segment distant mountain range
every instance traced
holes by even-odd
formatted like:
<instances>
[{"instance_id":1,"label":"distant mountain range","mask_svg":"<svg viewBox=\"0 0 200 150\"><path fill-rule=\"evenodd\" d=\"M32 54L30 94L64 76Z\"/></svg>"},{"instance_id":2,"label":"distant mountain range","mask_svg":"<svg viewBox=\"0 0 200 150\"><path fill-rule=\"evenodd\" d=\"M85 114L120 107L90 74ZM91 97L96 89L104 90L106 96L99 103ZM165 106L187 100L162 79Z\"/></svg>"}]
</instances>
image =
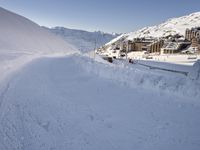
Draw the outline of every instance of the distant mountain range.
<instances>
[{"instance_id":1,"label":"distant mountain range","mask_svg":"<svg viewBox=\"0 0 200 150\"><path fill-rule=\"evenodd\" d=\"M115 33L111 34L102 32L101 31L91 32L80 30L64 28L65 27L59 27L49 28L43 27L49 30L53 33L60 36L66 41L72 45L79 50L83 52L87 52L95 49L102 46L113 39L119 36L120 35Z\"/></svg>"},{"instance_id":2,"label":"distant mountain range","mask_svg":"<svg viewBox=\"0 0 200 150\"><path fill-rule=\"evenodd\" d=\"M58 27L50 28L42 27L30 20L24 17L19 15L0 7L0 46L0 53L4 52L25 53L42 53L46 54L53 53L60 53L79 50L83 52L90 51L105 44L111 40L120 35L118 34L113 34L105 33L100 31L94 32L90 32L81 30L69 29L62 27Z\"/></svg>"},{"instance_id":3,"label":"distant mountain range","mask_svg":"<svg viewBox=\"0 0 200 150\"><path fill-rule=\"evenodd\" d=\"M185 36L185 31L187 28L198 27L200 26L200 12L196 12L189 15L184 16L177 18L170 19L165 22L158 25L143 28L137 31L132 32L123 34L112 40L108 43L106 45L106 49L110 49L114 43L121 42L125 41L132 40L135 38L157 38L166 37L170 35L175 35L177 34L181 36Z\"/></svg>"}]
</instances>

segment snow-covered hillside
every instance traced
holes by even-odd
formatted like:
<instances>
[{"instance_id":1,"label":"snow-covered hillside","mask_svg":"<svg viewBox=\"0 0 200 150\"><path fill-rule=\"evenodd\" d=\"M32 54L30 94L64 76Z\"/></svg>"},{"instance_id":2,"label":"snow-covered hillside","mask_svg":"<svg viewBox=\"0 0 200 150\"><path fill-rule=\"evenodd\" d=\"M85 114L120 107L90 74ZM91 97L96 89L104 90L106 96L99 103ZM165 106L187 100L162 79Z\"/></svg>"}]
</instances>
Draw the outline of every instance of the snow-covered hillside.
<instances>
[{"instance_id":1,"label":"snow-covered hillside","mask_svg":"<svg viewBox=\"0 0 200 150\"><path fill-rule=\"evenodd\" d=\"M50 28L49 30L57 35L61 36L63 38L72 45L81 51L84 52L90 51L95 49L95 45L96 47L97 48L102 46L105 44L120 35L118 34L111 34L98 31L99 32L91 32L80 30L70 29L62 27L57 27L53 28Z\"/></svg>"},{"instance_id":2,"label":"snow-covered hillside","mask_svg":"<svg viewBox=\"0 0 200 150\"><path fill-rule=\"evenodd\" d=\"M162 37L166 37L169 35L174 35L178 34L182 36L185 36L185 31L187 28L198 27L200 26L200 12L196 12L189 15L177 18L170 19L165 22L158 25L153 26L149 27L146 27L134 32L124 34L120 36L108 43L106 44L109 45L116 42L117 41L122 40L133 40L134 38L153 37L158 38Z\"/></svg>"},{"instance_id":3,"label":"snow-covered hillside","mask_svg":"<svg viewBox=\"0 0 200 150\"><path fill-rule=\"evenodd\" d=\"M29 61L33 58L43 55L50 55L76 52L76 49L61 38L44 29L35 23L26 18L11 12L0 7L0 75L0 80L6 76L15 69L19 66L23 65L25 62Z\"/></svg>"},{"instance_id":4,"label":"snow-covered hillside","mask_svg":"<svg viewBox=\"0 0 200 150\"><path fill-rule=\"evenodd\" d=\"M79 53L61 39L43 29L36 24L27 19L0 8L0 116L0 150L134 150L200 150L200 121L199 117L200 111L200 61L197 61L194 66L187 66L156 62L152 62L140 61L136 64L130 64L124 61L115 61L111 64L96 56L95 59L88 57L88 53L85 54Z\"/></svg>"},{"instance_id":5,"label":"snow-covered hillside","mask_svg":"<svg viewBox=\"0 0 200 150\"><path fill-rule=\"evenodd\" d=\"M0 85L0 149L4 150L8 149L17 150L27 149L32 150L41 150L45 149L56 150L97 150L101 149L118 150L130 150L134 149L141 150L156 150L154 149L171 150L199 150L200 146L200 119L197 118L200 111L199 94L200 86L184 75L151 70L147 68L138 66L121 66L95 62L94 60L77 55L53 58L45 58L37 59L28 64L14 75L9 82Z\"/></svg>"},{"instance_id":6,"label":"snow-covered hillside","mask_svg":"<svg viewBox=\"0 0 200 150\"><path fill-rule=\"evenodd\" d=\"M35 23L23 17L6 10L0 7L0 53L4 52L31 53L31 54L36 52L39 53L44 54L66 52L72 51L76 48L74 48L69 44L65 41L46 30L45 30L41 27Z\"/></svg>"}]
</instances>

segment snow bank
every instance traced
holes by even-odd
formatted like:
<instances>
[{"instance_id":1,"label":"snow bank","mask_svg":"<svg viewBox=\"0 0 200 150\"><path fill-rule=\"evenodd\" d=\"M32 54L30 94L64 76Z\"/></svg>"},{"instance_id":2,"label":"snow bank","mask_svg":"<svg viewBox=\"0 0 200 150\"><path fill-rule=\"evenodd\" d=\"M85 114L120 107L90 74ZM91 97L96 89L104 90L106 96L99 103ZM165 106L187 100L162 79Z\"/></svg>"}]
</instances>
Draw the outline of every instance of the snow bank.
<instances>
[{"instance_id":1,"label":"snow bank","mask_svg":"<svg viewBox=\"0 0 200 150\"><path fill-rule=\"evenodd\" d=\"M189 77L194 80L198 82L199 84L200 82L200 60L199 60L193 65L192 69L189 74Z\"/></svg>"},{"instance_id":2,"label":"snow bank","mask_svg":"<svg viewBox=\"0 0 200 150\"><path fill-rule=\"evenodd\" d=\"M163 92L167 92L168 94L172 94L172 93L176 95L183 96L183 95L189 97L191 96L198 97L200 96L200 84L196 82L198 80L191 80L190 76L180 73L168 71L158 69L152 69L148 67L142 66L138 64L132 65L124 63L116 65L111 64L99 63L96 62L84 57L81 57L81 59L77 59L77 63L90 73L94 74L101 77L107 78L107 79L119 82L124 85L127 85L131 87L137 88L139 87L148 90L155 90L162 93ZM157 66L168 69L166 68L177 70L189 73L191 71L196 72L196 70L195 70L189 66L176 65L172 64L162 63L153 63L152 61L152 64L147 64L153 67Z\"/></svg>"},{"instance_id":3,"label":"snow bank","mask_svg":"<svg viewBox=\"0 0 200 150\"><path fill-rule=\"evenodd\" d=\"M200 128L200 121L197 116L200 112L199 105L199 97L192 96L190 97L186 96L182 97L174 95L175 92L183 93L179 91L175 86L184 87L186 82L186 78L178 75L173 78L161 72L154 73L147 69L139 66L134 67L122 64L116 65L97 62L87 57L76 55L64 57L48 57L36 59L19 70L8 83L0 84L0 150L20 150L24 149L31 150L44 150L48 149L53 150L97 150L101 149L110 150L130 150L134 149L141 150L153 150L157 149L168 150L199 150ZM159 92L153 89L160 86L161 90L171 89L176 91L171 93ZM119 82L123 83L120 86Z\"/></svg>"},{"instance_id":4,"label":"snow bank","mask_svg":"<svg viewBox=\"0 0 200 150\"><path fill-rule=\"evenodd\" d=\"M138 60L138 63L142 65L146 65L151 67L154 68L152 67L163 69L161 68L170 70L174 71L172 70L176 71L188 73L191 71L192 67L188 65L176 64L168 62L151 61L146 60Z\"/></svg>"}]
</instances>

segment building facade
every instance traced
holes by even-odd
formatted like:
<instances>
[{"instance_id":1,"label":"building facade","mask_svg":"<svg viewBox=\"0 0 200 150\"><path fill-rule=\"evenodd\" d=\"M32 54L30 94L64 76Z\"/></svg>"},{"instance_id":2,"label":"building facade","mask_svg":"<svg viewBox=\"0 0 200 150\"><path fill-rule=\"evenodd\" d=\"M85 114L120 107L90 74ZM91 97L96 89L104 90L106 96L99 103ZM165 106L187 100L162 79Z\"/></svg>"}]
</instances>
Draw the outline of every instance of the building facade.
<instances>
[{"instance_id":1,"label":"building facade","mask_svg":"<svg viewBox=\"0 0 200 150\"><path fill-rule=\"evenodd\" d=\"M161 52L161 48L162 48L164 44L164 40L158 40L154 42L150 44L149 44L148 48L148 52L151 53L160 53Z\"/></svg>"},{"instance_id":2,"label":"building facade","mask_svg":"<svg viewBox=\"0 0 200 150\"><path fill-rule=\"evenodd\" d=\"M185 38L185 39L191 42L191 46L195 48L199 51L200 51L200 27L195 27L197 28L186 29Z\"/></svg>"},{"instance_id":3,"label":"building facade","mask_svg":"<svg viewBox=\"0 0 200 150\"><path fill-rule=\"evenodd\" d=\"M163 40L153 39L135 39L132 41L128 41L127 43L127 47L129 52L134 51L147 51L149 53L160 53L162 47L164 43L164 41Z\"/></svg>"}]
</instances>

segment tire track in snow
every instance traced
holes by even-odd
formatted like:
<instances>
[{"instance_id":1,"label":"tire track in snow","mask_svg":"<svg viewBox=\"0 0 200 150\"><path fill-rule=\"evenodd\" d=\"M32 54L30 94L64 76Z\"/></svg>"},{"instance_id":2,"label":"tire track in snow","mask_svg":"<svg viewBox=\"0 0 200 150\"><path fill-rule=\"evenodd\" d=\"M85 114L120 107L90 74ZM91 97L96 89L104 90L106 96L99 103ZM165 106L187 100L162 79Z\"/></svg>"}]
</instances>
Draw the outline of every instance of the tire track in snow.
<instances>
[{"instance_id":1,"label":"tire track in snow","mask_svg":"<svg viewBox=\"0 0 200 150\"><path fill-rule=\"evenodd\" d=\"M10 82L8 82L6 86L2 92L0 94L0 111L2 107L2 105L3 104L6 94L8 91L10 87Z\"/></svg>"}]
</instances>

